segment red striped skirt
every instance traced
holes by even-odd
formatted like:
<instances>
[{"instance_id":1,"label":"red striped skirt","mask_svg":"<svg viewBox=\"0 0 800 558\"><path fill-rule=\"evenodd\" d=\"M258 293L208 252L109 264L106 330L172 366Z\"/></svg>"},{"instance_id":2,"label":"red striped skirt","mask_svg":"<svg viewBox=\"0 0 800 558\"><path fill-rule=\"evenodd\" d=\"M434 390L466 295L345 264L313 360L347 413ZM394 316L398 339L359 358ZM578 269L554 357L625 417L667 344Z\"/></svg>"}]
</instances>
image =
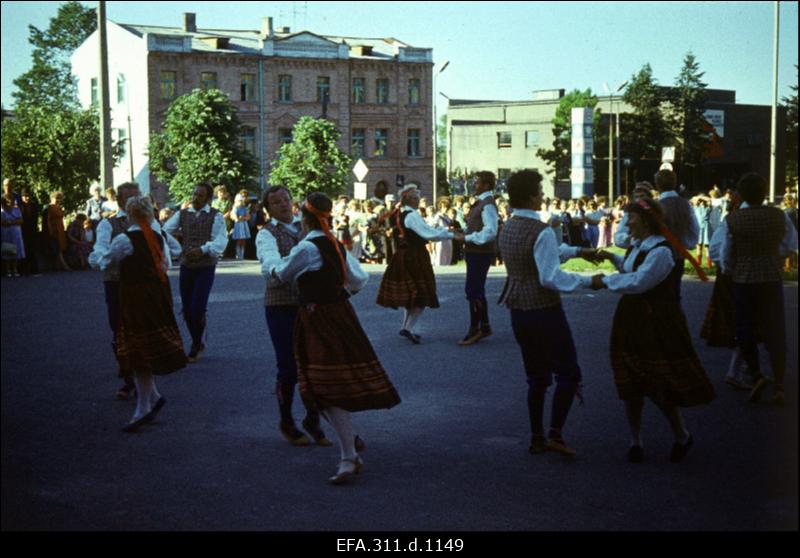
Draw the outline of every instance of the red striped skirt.
<instances>
[{"instance_id":1,"label":"red striped skirt","mask_svg":"<svg viewBox=\"0 0 800 558\"><path fill-rule=\"evenodd\" d=\"M693 347L684 315L675 302L655 297L646 298L640 295L624 295L620 301L614 316L610 343L611 363L619 398L623 400L635 399L647 396L656 402L669 406L686 407L708 403L717 396Z\"/></svg>"},{"instance_id":2,"label":"red striped skirt","mask_svg":"<svg viewBox=\"0 0 800 558\"><path fill-rule=\"evenodd\" d=\"M294 347L300 393L304 401L316 404L319 408L338 407L353 412L374 409L387 409L399 404L400 398L379 361L350 303L346 300L332 304L300 305L294 331Z\"/></svg>"},{"instance_id":3,"label":"red striped skirt","mask_svg":"<svg viewBox=\"0 0 800 558\"><path fill-rule=\"evenodd\" d=\"M120 375L131 375L135 372L150 372L157 375L169 374L185 367L187 362L181 335L174 317L172 306L172 298L169 286L158 283L145 282L132 284L123 282L120 285L120 329L118 335L117 357L120 368Z\"/></svg>"},{"instance_id":4,"label":"red striped skirt","mask_svg":"<svg viewBox=\"0 0 800 558\"><path fill-rule=\"evenodd\" d=\"M383 276L376 300L378 305L391 308L405 308L424 307L439 308L439 303L437 295L435 278L430 259L430 255L424 245L418 247L400 246L389 264Z\"/></svg>"}]
</instances>

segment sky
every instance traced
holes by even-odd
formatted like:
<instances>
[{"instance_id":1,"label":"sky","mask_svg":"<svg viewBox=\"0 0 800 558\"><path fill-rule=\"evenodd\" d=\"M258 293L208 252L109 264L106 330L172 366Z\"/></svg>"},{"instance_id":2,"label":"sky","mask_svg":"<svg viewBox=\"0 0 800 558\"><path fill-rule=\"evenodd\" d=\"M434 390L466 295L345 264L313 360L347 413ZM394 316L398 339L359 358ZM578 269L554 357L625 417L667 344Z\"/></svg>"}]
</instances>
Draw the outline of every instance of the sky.
<instances>
[{"instance_id":1,"label":"sky","mask_svg":"<svg viewBox=\"0 0 800 558\"><path fill-rule=\"evenodd\" d=\"M107 18L118 23L181 26L183 12L196 12L198 28L259 30L262 17L273 16L276 27L289 26L294 32L305 29L323 35L374 37L394 37L413 46L432 48L436 72L448 60L447 68L437 77L437 90L454 99L484 99L518 101L530 99L534 90L590 88L597 94L604 95L604 83L614 90L649 62L659 85L673 85L688 51L695 55L709 88L735 90L737 103L771 105L772 95L774 2L390 2L246 2L171 2L107 1ZM61 1L2 1L2 106L13 107L13 80L31 67L28 24L46 30ZM789 85L797 83L798 43L798 3L780 1L779 100L790 94ZM439 115L446 110L447 100L437 94ZM98 2L82 2L95 7Z\"/></svg>"}]
</instances>

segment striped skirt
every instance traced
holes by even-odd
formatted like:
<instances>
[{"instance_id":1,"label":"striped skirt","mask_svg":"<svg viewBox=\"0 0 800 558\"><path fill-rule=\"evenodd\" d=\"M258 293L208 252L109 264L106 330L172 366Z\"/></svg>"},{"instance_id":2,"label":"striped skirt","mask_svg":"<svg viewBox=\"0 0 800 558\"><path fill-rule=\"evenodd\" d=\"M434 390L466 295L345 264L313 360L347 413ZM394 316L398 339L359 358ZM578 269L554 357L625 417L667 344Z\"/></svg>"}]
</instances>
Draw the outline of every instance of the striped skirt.
<instances>
[{"instance_id":1,"label":"striped skirt","mask_svg":"<svg viewBox=\"0 0 800 558\"><path fill-rule=\"evenodd\" d=\"M120 368L120 376L131 375L135 372L150 372L157 375L166 375L186 367L187 361L181 336L173 314L171 293L168 285L150 282L130 283L120 282L120 329L118 334L117 357Z\"/></svg>"},{"instance_id":2,"label":"striped skirt","mask_svg":"<svg viewBox=\"0 0 800 558\"><path fill-rule=\"evenodd\" d=\"M424 307L439 308L439 303L437 295L435 278L430 259L430 255L424 245L415 247L409 246L400 246L388 265L381 282L376 301L378 305L391 308L405 308Z\"/></svg>"},{"instance_id":3,"label":"striped skirt","mask_svg":"<svg viewBox=\"0 0 800 558\"><path fill-rule=\"evenodd\" d=\"M614 316L610 342L611 362L619 398L623 400L636 399L646 396L658 403L668 406L688 407L708 403L717 396L693 347L684 315L675 301L658 297L647 297L640 295L626 295L621 298Z\"/></svg>"},{"instance_id":4,"label":"striped skirt","mask_svg":"<svg viewBox=\"0 0 800 558\"><path fill-rule=\"evenodd\" d=\"M400 398L379 361L350 303L346 300L331 304L300 305L294 331L294 347L300 393L305 402L316 404L318 408L337 407L352 412L374 409L387 409L399 404Z\"/></svg>"}]
</instances>

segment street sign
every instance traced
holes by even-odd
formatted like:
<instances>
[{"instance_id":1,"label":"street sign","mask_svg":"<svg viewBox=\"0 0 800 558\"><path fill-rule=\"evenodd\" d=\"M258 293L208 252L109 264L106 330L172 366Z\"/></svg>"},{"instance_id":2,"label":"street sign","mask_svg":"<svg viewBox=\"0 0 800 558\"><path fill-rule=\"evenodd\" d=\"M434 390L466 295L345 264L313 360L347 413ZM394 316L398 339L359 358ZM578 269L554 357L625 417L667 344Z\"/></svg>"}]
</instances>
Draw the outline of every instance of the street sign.
<instances>
[{"instance_id":1,"label":"street sign","mask_svg":"<svg viewBox=\"0 0 800 558\"><path fill-rule=\"evenodd\" d=\"M675 147L662 147L662 162L669 163L673 162L675 159Z\"/></svg>"},{"instance_id":2,"label":"street sign","mask_svg":"<svg viewBox=\"0 0 800 558\"><path fill-rule=\"evenodd\" d=\"M353 170L354 173L359 182L363 181L369 171L368 167L366 165L363 160L359 158L354 167Z\"/></svg>"},{"instance_id":3,"label":"street sign","mask_svg":"<svg viewBox=\"0 0 800 558\"><path fill-rule=\"evenodd\" d=\"M668 162L664 162L659 168L659 170L668 170L672 171L674 169L673 168L672 164Z\"/></svg>"},{"instance_id":4,"label":"street sign","mask_svg":"<svg viewBox=\"0 0 800 558\"><path fill-rule=\"evenodd\" d=\"M354 199L365 200L367 199L367 183L363 182L354 182Z\"/></svg>"}]
</instances>

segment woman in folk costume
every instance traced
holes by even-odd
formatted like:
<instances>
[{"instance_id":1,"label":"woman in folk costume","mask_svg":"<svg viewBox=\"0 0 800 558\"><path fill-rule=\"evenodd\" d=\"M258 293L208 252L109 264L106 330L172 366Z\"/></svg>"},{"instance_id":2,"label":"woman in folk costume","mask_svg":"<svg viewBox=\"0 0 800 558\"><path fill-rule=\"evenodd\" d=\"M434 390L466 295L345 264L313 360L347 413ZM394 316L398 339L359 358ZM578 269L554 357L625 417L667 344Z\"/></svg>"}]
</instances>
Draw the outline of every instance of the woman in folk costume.
<instances>
[{"instance_id":1,"label":"woman in folk costume","mask_svg":"<svg viewBox=\"0 0 800 558\"><path fill-rule=\"evenodd\" d=\"M301 396L314 404L333 427L339 440L341 457L337 473L328 480L334 484L340 484L361 471L364 462L357 452L349 413L373 409L388 409L399 403L400 399L377 357L348 299L366 284L368 276L330 231L332 201L323 193L312 193L302 206L303 224L310 232L269 273L280 282L296 281L299 291L299 308L294 330L294 348Z\"/></svg>"},{"instance_id":2,"label":"woman in folk costume","mask_svg":"<svg viewBox=\"0 0 800 558\"><path fill-rule=\"evenodd\" d=\"M668 420L675 438L670 457L673 462L680 462L693 444L693 438L686 428L679 408L708 403L715 398L715 392L693 347L685 317L669 278L675 262L672 256L672 246L686 254L685 248L664 225L663 212L658 202L645 198L625 207L633 243L624 257L605 253L620 272L606 277L598 275L593 278L593 288L605 288L623 294L613 318L610 346L611 365L619 398L625 401L632 442L628 454L628 461L642 462L641 420L645 395L652 400ZM701 278L706 279L700 270Z\"/></svg>"},{"instance_id":3,"label":"woman in folk costume","mask_svg":"<svg viewBox=\"0 0 800 558\"><path fill-rule=\"evenodd\" d=\"M181 337L173 312L173 299L166 273L168 266L165 250L169 250L173 259L180 256L181 248L175 239L161 230L155 220L151 201L142 195L128 199L125 209L131 224L126 232L115 237L110 246L110 260L119 262L120 274L119 292L120 304L120 327L118 339L117 356L121 370L131 371L135 378L138 405L131 420L122 430L132 433L153 420L166 402L157 390L153 375L167 375L183 368L188 364Z\"/></svg>"},{"instance_id":4,"label":"woman in folk costume","mask_svg":"<svg viewBox=\"0 0 800 558\"><path fill-rule=\"evenodd\" d=\"M463 241L463 234L430 227L417 210L420 200L420 194L415 185L408 185L400 193L401 205L391 217L397 249L388 265L381 282L376 301L378 305L396 309L402 307L404 311L403 323L399 334L415 344L421 343L421 337L414 333L414 327L426 307L439 308L434 274L426 244L430 241L458 239Z\"/></svg>"}]
</instances>

